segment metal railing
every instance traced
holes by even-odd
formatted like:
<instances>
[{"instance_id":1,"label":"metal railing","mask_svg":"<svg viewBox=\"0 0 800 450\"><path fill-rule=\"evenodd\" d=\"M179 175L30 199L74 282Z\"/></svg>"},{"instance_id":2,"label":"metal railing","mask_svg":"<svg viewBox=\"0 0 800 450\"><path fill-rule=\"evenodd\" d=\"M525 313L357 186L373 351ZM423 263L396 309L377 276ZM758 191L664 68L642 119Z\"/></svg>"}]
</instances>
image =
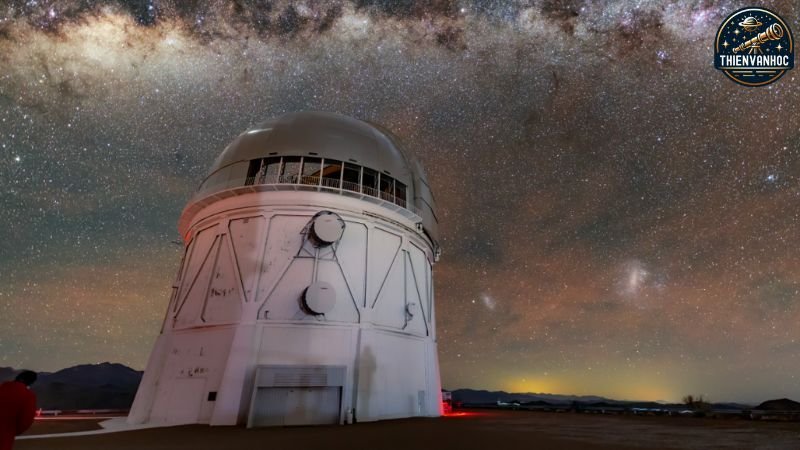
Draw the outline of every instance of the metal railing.
<instances>
[{"instance_id":1,"label":"metal railing","mask_svg":"<svg viewBox=\"0 0 800 450\"><path fill-rule=\"evenodd\" d=\"M301 189L307 189L307 187L316 188L316 190L335 191L341 194L361 194L370 197L376 198L408 210L419 216L419 211L415 207L408 205L406 199L397 197L391 193L386 192L373 188L335 178L312 176L284 175L274 175L268 176L264 174L246 178L244 185L293 185Z\"/></svg>"}]
</instances>

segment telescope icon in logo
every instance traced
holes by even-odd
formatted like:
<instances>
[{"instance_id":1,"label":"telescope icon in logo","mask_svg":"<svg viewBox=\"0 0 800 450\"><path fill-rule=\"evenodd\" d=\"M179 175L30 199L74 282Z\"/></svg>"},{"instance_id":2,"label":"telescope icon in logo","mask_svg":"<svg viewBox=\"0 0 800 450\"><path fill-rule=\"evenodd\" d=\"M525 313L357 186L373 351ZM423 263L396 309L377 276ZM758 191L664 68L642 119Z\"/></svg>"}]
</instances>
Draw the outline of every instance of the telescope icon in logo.
<instances>
[{"instance_id":1,"label":"telescope icon in logo","mask_svg":"<svg viewBox=\"0 0 800 450\"><path fill-rule=\"evenodd\" d=\"M749 49L748 54L763 53L760 46L768 41L780 40L784 35L784 30L778 23L774 23L769 26L765 32L760 33L755 37L745 42L732 50L736 53ZM748 17L745 21L738 23L747 31L754 31L763 23L756 21L753 17ZM747 25L742 25L751 19L754 22Z\"/></svg>"}]
</instances>

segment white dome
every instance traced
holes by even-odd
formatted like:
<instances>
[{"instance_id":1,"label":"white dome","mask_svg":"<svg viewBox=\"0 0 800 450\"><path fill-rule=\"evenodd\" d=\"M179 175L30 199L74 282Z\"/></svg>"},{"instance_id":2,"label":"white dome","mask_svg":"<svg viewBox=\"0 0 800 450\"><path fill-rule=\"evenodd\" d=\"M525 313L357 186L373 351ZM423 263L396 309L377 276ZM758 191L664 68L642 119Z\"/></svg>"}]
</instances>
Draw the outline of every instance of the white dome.
<instances>
[{"instance_id":1,"label":"white dome","mask_svg":"<svg viewBox=\"0 0 800 450\"><path fill-rule=\"evenodd\" d=\"M335 113L321 112L299 112L284 115L267 121L244 132L228 145L211 167L209 174L200 185L194 200L208 197L219 192L244 186L248 177L247 167L250 161L272 157L312 157L330 159L355 164L385 174L407 186L408 203L422 219L423 229L434 242L438 242L438 223L435 204L426 176L420 164L403 150L397 137L380 126Z\"/></svg>"}]
</instances>

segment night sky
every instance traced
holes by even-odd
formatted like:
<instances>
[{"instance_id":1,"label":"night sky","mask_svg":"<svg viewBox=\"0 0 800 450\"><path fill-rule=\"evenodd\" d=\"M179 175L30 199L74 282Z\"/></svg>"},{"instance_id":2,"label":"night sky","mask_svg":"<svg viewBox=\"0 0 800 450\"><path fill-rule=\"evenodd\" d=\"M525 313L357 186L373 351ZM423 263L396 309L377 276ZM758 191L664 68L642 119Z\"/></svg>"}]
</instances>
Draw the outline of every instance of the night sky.
<instances>
[{"instance_id":1,"label":"night sky","mask_svg":"<svg viewBox=\"0 0 800 450\"><path fill-rule=\"evenodd\" d=\"M191 6L181 1L1 1L0 6L0 222L6 235L0 242L0 365L49 371L80 363L117 361L142 370L161 324L182 251L176 226L180 212L217 155L237 134L270 117L297 110L328 110L380 123L401 136L426 168L439 205L443 255L435 269L440 361L444 386L612 396L621 399L678 400L685 394L705 394L713 401L758 401L779 397L800 398L800 68L767 87L741 87L713 68L713 45L718 26L729 13L752 4L734 1L468 1L394 2L375 0L328 2L213 1ZM798 33L800 4L786 0L768 4Z\"/></svg>"}]
</instances>

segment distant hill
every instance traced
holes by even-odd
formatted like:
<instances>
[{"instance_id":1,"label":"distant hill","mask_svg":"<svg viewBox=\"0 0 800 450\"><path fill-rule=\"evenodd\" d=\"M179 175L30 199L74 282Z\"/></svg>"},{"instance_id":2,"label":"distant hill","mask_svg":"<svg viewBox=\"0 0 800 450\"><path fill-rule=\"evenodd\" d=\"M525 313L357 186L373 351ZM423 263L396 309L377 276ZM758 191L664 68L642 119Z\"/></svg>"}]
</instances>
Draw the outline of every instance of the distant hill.
<instances>
[{"instance_id":1,"label":"distant hill","mask_svg":"<svg viewBox=\"0 0 800 450\"><path fill-rule=\"evenodd\" d=\"M753 409L753 406L749 404L735 403L727 402L729 403L712 403L712 408L715 410L748 410Z\"/></svg>"},{"instance_id":2,"label":"distant hill","mask_svg":"<svg viewBox=\"0 0 800 450\"><path fill-rule=\"evenodd\" d=\"M643 401L624 401L595 396L582 396L539 393L510 393L503 391L493 391L466 389L459 389L452 392L453 400L468 405L494 405L499 401L506 403L518 402L522 405L531 406L543 406L548 405L559 406L575 404L586 407L612 407L645 408L657 409L661 408L678 409L686 409L685 405L665 402ZM751 406L737 403L716 403L711 406L716 410L740 410L751 409Z\"/></svg>"},{"instance_id":3,"label":"distant hill","mask_svg":"<svg viewBox=\"0 0 800 450\"><path fill-rule=\"evenodd\" d=\"M574 402L592 403L603 402L611 402L620 403L613 400L597 396L580 396L568 395L529 393L508 393L504 391L493 391L466 389L459 389L452 392L453 400L470 404L495 404L497 401L508 402L516 401L522 403L527 403L541 401L551 404L568 404Z\"/></svg>"},{"instance_id":4,"label":"distant hill","mask_svg":"<svg viewBox=\"0 0 800 450\"><path fill-rule=\"evenodd\" d=\"M37 395L38 406L43 409L126 409L130 407L141 379L142 373L121 364L105 362L106 363L80 365L63 369L53 373L40 372L37 382L33 386L33 390ZM12 380L19 371L11 368L0 368L0 381Z\"/></svg>"},{"instance_id":5,"label":"distant hill","mask_svg":"<svg viewBox=\"0 0 800 450\"><path fill-rule=\"evenodd\" d=\"M14 377L18 372L18 371L10 367L0 367L0 382L6 381L14 378Z\"/></svg>"},{"instance_id":6,"label":"distant hill","mask_svg":"<svg viewBox=\"0 0 800 450\"><path fill-rule=\"evenodd\" d=\"M800 411L800 403L786 398L781 398L783 399L778 399L766 401L762 403L754 408L755 410L774 411Z\"/></svg>"}]
</instances>

